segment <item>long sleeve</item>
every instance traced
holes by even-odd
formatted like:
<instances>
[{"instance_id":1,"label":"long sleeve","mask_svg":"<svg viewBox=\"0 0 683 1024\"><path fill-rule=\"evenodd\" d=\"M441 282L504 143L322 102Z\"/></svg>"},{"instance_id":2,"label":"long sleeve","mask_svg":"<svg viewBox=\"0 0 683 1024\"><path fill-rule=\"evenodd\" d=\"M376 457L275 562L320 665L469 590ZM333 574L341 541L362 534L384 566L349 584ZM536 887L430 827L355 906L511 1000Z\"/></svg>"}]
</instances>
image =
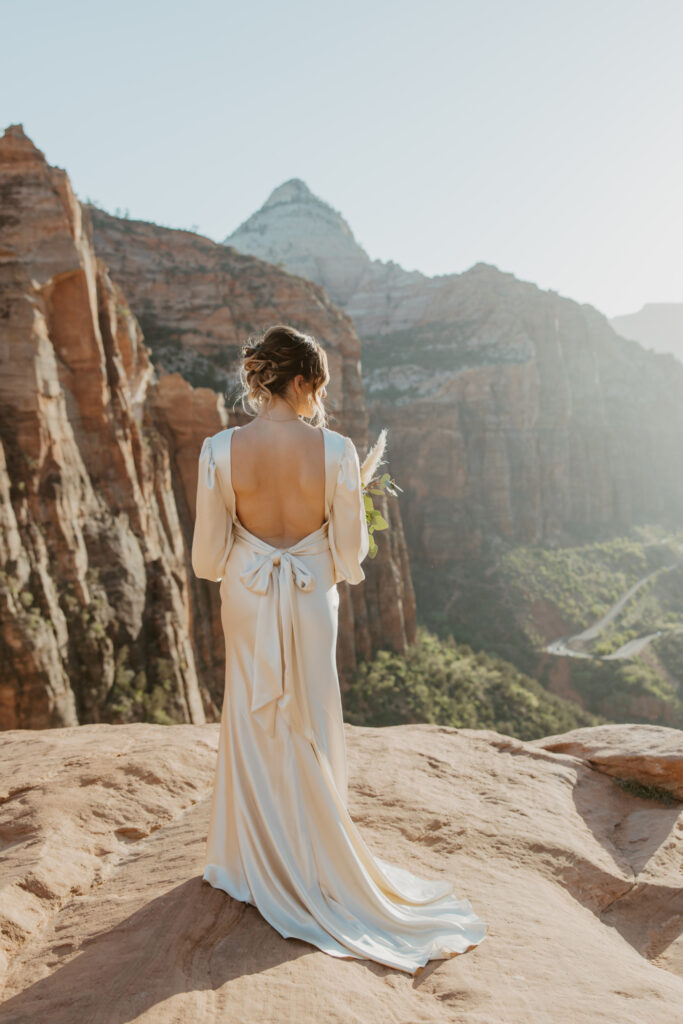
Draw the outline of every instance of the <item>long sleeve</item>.
<instances>
[{"instance_id":1,"label":"long sleeve","mask_svg":"<svg viewBox=\"0 0 683 1024\"><path fill-rule=\"evenodd\" d=\"M232 515L226 505L221 489L211 445L211 438L207 437L204 441L199 458L195 524L192 547L192 567L198 577L218 582L222 579L233 538Z\"/></svg>"},{"instance_id":2,"label":"long sleeve","mask_svg":"<svg viewBox=\"0 0 683 1024\"><path fill-rule=\"evenodd\" d=\"M355 585L366 578L361 565L369 550L369 537L361 484L359 456L351 438L345 437L343 450L338 467L337 480L330 510L328 536L336 571L336 583L344 579Z\"/></svg>"}]
</instances>

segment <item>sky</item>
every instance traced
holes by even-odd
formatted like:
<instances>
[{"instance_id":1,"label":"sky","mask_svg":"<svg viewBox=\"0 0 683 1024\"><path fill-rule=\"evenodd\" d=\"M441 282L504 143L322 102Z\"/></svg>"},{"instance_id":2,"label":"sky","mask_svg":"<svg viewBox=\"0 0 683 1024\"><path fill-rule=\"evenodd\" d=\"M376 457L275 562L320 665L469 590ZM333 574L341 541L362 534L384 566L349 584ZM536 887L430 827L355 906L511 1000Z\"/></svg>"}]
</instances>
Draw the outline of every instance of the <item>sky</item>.
<instances>
[{"instance_id":1,"label":"sky","mask_svg":"<svg viewBox=\"0 0 683 1024\"><path fill-rule=\"evenodd\" d=\"M343 215L369 256L431 275L462 272L481 261L613 316L637 311L646 302L683 302L683 0L378 0L291 0L288 4L251 0L92 3L0 0L5 45L0 66L0 130L18 122L51 164L66 168L79 199L171 227L191 228L220 242L264 203L275 187L295 176Z\"/></svg>"}]
</instances>

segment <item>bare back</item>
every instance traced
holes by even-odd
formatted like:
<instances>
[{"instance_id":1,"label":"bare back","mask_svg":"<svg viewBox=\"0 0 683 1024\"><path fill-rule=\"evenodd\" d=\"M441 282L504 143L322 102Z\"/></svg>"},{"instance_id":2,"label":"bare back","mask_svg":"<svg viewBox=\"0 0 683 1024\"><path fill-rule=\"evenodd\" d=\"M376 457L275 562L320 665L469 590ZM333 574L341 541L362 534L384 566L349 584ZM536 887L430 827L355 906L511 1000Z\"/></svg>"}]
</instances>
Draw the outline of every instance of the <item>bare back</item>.
<instances>
[{"instance_id":1,"label":"bare back","mask_svg":"<svg viewBox=\"0 0 683 1024\"><path fill-rule=\"evenodd\" d=\"M250 532L276 547L288 547L317 530L325 520L325 452L323 431L299 420L278 422L257 419L233 432L231 444L231 478L237 518Z\"/></svg>"}]
</instances>

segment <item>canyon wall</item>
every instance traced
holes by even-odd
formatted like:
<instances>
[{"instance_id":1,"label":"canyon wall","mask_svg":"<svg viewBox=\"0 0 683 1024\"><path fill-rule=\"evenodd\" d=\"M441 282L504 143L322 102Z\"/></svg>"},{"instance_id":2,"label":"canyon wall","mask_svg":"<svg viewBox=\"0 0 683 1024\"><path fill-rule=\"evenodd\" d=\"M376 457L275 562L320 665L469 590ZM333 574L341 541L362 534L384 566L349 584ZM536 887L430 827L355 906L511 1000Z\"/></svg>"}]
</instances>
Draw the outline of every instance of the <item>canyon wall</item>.
<instances>
[{"instance_id":1,"label":"canyon wall","mask_svg":"<svg viewBox=\"0 0 683 1024\"><path fill-rule=\"evenodd\" d=\"M185 546L174 500L169 450L154 427L146 402L153 370L138 324L126 308L124 297L93 250L87 221L63 170L50 166L19 126L12 126L0 141L0 324L1 535L0 564L0 728L35 728L145 716L157 721L204 722L205 713L190 634L190 594Z\"/></svg>"},{"instance_id":2,"label":"canyon wall","mask_svg":"<svg viewBox=\"0 0 683 1024\"><path fill-rule=\"evenodd\" d=\"M626 531L632 524L650 521L677 524L683 511L683 476L680 471L680 444L683 433L683 365L671 356L655 354L618 335L599 311L479 262L464 273L429 277L391 262L370 259L339 212L311 193L302 180L293 179L274 190L263 206L226 238L226 244L312 277L350 315L363 344L363 376L371 430L388 427L390 468L404 489L401 504L413 567L436 567L479 556L487 540L556 545Z\"/></svg>"},{"instance_id":3,"label":"canyon wall","mask_svg":"<svg viewBox=\"0 0 683 1024\"><path fill-rule=\"evenodd\" d=\"M368 341L365 380L371 423L393 427L396 476L408 484L402 507L412 557L437 564L479 553L487 538L520 543L560 545L626 533L633 524L657 522L674 527L683 512L683 476L680 472L680 444L683 433L683 365L671 356L657 355L615 334L601 313L480 263L449 284L442 303L443 321L373 337Z\"/></svg>"},{"instance_id":4,"label":"canyon wall","mask_svg":"<svg viewBox=\"0 0 683 1024\"><path fill-rule=\"evenodd\" d=\"M178 500L184 509L193 509L195 482L187 468L196 457L198 435L183 429L184 394L194 386L224 398L228 425L247 423L251 415L237 402L239 349L250 333L283 321L314 335L326 349L331 378L325 403L331 428L353 437L362 458L369 444L368 421L361 370L361 345L350 318L334 305L321 287L254 257L243 254L194 233L115 217L90 205L95 247L122 287L152 349L153 359L161 374L159 389L170 397L154 404L173 451L178 451L179 480L185 481ZM378 505L391 527L377 536L379 550L375 559L364 562L366 580L359 588L341 584L339 666L343 683L360 658L369 658L380 646L401 652L415 639L416 619L415 600L399 500L378 498ZM218 598L204 595L197 599L211 616L211 649L216 651L220 622ZM200 591L212 585L197 580Z\"/></svg>"},{"instance_id":5,"label":"canyon wall","mask_svg":"<svg viewBox=\"0 0 683 1024\"><path fill-rule=\"evenodd\" d=\"M77 201L65 170L51 166L17 124L0 139L0 713L0 728L30 728L104 721L200 722L217 717L222 697L224 656L217 585L195 579L188 562L194 515L197 457L204 437L237 420L218 391L181 377L176 366L155 366L136 314L138 292L128 295L94 239L89 210ZM156 329L179 333L171 348L192 369L194 353L211 370L253 330L296 313L300 325L321 331L336 375L331 392L337 419L329 425L352 434L361 448L367 437L357 338L345 317L313 286L303 282L292 292L292 276L238 253L232 267L200 271L192 249L178 253L178 267L187 259L185 277L174 263L137 268L137 274L150 272L150 290L169 318ZM338 658L342 678L380 645L403 650L415 632L414 599L400 519L390 501L391 537L380 538L380 555L368 567L366 584L354 589L343 583ZM204 295L209 308L206 339L197 337L196 309ZM215 250L222 259L224 248L185 232L167 232ZM141 251L129 244L121 256L124 264ZM225 343L224 324L233 325L232 345ZM144 308L155 341L149 301ZM122 273L127 288L137 275Z\"/></svg>"}]
</instances>

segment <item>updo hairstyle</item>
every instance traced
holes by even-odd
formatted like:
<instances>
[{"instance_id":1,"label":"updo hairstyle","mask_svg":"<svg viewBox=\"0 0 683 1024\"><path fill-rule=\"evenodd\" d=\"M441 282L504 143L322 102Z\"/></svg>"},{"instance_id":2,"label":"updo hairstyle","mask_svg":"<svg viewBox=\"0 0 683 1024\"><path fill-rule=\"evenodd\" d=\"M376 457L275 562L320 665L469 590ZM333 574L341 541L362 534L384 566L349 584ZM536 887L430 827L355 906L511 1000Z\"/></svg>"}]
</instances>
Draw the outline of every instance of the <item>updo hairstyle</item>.
<instances>
[{"instance_id":1,"label":"updo hairstyle","mask_svg":"<svg viewBox=\"0 0 683 1024\"><path fill-rule=\"evenodd\" d=\"M313 400L315 411L308 419L314 426L326 425L327 416L319 393L329 380L328 364L325 350L315 338L284 324L278 324L269 328L261 335L251 335L241 349L242 362L239 373L242 387L241 401L244 409L244 399L256 414L268 405L274 395L284 396L290 380L302 373L306 381L313 381Z\"/></svg>"}]
</instances>

